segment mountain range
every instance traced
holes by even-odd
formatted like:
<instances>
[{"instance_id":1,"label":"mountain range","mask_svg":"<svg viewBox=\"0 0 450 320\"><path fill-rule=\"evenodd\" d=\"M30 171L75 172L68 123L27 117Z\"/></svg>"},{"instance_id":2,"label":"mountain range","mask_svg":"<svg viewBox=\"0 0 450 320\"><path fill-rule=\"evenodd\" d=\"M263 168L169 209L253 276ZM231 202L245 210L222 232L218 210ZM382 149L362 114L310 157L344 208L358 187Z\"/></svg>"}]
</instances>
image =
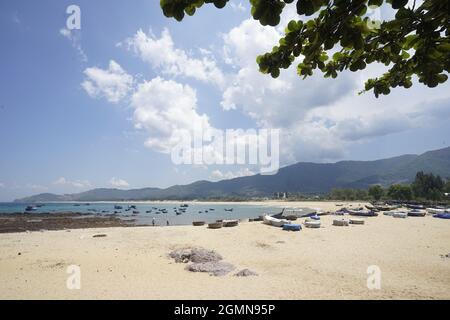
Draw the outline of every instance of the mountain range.
<instances>
[{"instance_id":1,"label":"mountain range","mask_svg":"<svg viewBox=\"0 0 450 320\"><path fill-rule=\"evenodd\" d=\"M282 168L277 174L268 176L258 175L249 176L215 182L205 181L199 181L186 185L177 185L165 189L157 188L147 188L126 190L103 188L94 189L82 193L59 195L47 193L40 194L16 200L16 202L24 202L29 203L38 202L77 201L109 201L132 200L182 200L235 197L270 197L276 192L284 192L310 194L324 194L335 188L366 188L375 184L386 186L397 183L408 183L413 181L415 176L418 171L437 174L444 178L450 178L450 147L438 150L430 151L420 155L406 155L374 161L343 161L335 163L320 163L302 162Z\"/></svg>"}]
</instances>

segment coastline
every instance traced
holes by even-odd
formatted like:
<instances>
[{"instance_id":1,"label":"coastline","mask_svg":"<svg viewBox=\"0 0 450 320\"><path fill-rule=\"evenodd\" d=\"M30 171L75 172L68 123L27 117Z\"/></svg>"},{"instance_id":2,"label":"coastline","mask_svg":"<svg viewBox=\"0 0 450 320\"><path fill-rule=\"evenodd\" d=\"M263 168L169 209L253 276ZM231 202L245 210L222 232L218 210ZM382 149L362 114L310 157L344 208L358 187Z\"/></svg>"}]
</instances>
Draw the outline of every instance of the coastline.
<instances>
[{"instance_id":1,"label":"coastline","mask_svg":"<svg viewBox=\"0 0 450 320\"><path fill-rule=\"evenodd\" d=\"M450 259L446 256L450 251L450 223L430 217L399 219L382 216L367 219L364 226L332 227L333 216L323 216L323 229L304 229L299 233L292 233L260 223L242 223L239 227L211 230L204 227L178 226L160 228L142 227L72 230L1 234L0 241L3 246L0 258L1 282L0 299L184 299L192 300L215 299L450 299ZM219 252L226 261L236 266L236 271L247 268L257 272L259 276L244 278L236 277L231 273L222 277L215 277L202 273L193 273L185 270L185 265L175 263L166 256L172 250L186 247L201 247ZM66 286L68 265L79 265L81 269L81 290L69 290ZM367 267L377 264L381 271L381 290L368 290L367 285ZM105 235L99 239L93 236L99 234Z\"/></svg>"}]
</instances>

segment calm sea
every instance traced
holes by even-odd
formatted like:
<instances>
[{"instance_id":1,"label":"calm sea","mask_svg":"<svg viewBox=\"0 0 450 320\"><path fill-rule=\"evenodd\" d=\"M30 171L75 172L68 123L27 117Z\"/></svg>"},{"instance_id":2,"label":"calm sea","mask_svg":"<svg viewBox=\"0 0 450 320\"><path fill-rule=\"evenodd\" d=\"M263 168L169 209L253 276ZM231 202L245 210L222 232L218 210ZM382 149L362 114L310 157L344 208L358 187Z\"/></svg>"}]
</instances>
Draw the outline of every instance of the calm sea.
<instances>
[{"instance_id":1,"label":"calm sea","mask_svg":"<svg viewBox=\"0 0 450 320\"><path fill-rule=\"evenodd\" d=\"M110 215L117 211L117 216L126 219L136 219L136 223L141 224L151 224L154 217L156 224L165 226L168 220L170 225L185 225L190 224L194 221L198 221L213 222L219 219L235 219L256 218L261 215L266 214L276 214L281 212L283 208L279 207L260 205L255 205L242 203L218 204L211 203L205 204L189 203L184 213L180 211L180 202L174 203L167 202L161 203L136 203L92 202L90 203L46 203L36 209L33 213L50 213L70 212L97 215ZM25 212L26 204L12 203L0 203L0 214L17 213ZM136 206L136 209L126 210L132 205ZM116 205L124 207L122 209L114 209ZM167 210L167 213L161 213L161 209ZM138 215L133 215L133 211L138 211ZM179 215L176 214L177 211L182 213ZM312 209L304 208L305 211ZM232 209L232 211L226 211Z\"/></svg>"}]
</instances>

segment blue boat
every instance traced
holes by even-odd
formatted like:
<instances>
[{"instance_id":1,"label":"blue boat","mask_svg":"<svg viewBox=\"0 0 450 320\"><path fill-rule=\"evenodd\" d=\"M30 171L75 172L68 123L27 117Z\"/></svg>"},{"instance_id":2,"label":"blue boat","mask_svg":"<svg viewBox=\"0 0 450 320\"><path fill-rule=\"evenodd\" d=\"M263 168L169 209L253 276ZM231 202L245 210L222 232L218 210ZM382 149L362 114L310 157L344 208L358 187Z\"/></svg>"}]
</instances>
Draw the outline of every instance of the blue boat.
<instances>
[{"instance_id":1,"label":"blue boat","mask_svg":"<svg viewBox=\"0 0 450 320\"><path fill-rule=\"evenodd\" d=\"M297 224L286 224L284 225L283 226L283 230L288 231L294 231L298 232L298 231L302 230L302 229L301 225Z\"/></svg>"},{"instance_id":2,"label":"blue boat","mask_svg":"<svg viewBox=\"0 0 450 320\"><path fill-rule=\"evenodd\" d=\"M450 213L440 213L442 214L438 214L434 215L434 218L446 219L450 219Z\"/></svg>"}]
</instances>

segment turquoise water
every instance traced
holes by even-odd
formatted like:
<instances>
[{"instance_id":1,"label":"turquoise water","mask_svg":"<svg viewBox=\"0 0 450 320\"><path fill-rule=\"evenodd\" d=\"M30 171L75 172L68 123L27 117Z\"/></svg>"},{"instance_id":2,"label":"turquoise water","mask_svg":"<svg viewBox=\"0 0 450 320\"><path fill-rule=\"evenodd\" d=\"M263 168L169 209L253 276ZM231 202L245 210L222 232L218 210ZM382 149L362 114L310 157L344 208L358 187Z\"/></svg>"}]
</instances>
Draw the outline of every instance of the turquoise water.
<instances>
[{"instance_id":1,"label":"turquoise water","mask_svg":"<svg viewBox=\"0 0 450 320\"><path fill-rule=\"evenodd\" d=\"M234 203L226 204L216 204L212 203L204 204L189 203L186 211L181 213L181 215L177 215L176 211L180 212L180 203L172 203L168 202L162 203L117 203L113 202L105 203L88 203L46 203L31 213L50 213L70 212L94 215L111 215L116 211L118 217L126 219L136 219L136 224L151 224L154 218L156 224L164 226L169 222L170 225L185 225L190 224L194 221L198 221L213 222L219 219L235 219L256 218L261 215L266 214L276 214L281 212L283 208L263 205L238 204ZM11 203L0 203L0 214L21 213L25 212L27 204ZM135 205L137 209L125 210L131 205ZM123 209L114 209L115 205L123 206ZM165 209L168 213L161 213L158 209ZM138 214L133 215L134 210L138 211ZM224 209L233 209L233 211L227 211Z\"/></svg>"}]
</instances>

